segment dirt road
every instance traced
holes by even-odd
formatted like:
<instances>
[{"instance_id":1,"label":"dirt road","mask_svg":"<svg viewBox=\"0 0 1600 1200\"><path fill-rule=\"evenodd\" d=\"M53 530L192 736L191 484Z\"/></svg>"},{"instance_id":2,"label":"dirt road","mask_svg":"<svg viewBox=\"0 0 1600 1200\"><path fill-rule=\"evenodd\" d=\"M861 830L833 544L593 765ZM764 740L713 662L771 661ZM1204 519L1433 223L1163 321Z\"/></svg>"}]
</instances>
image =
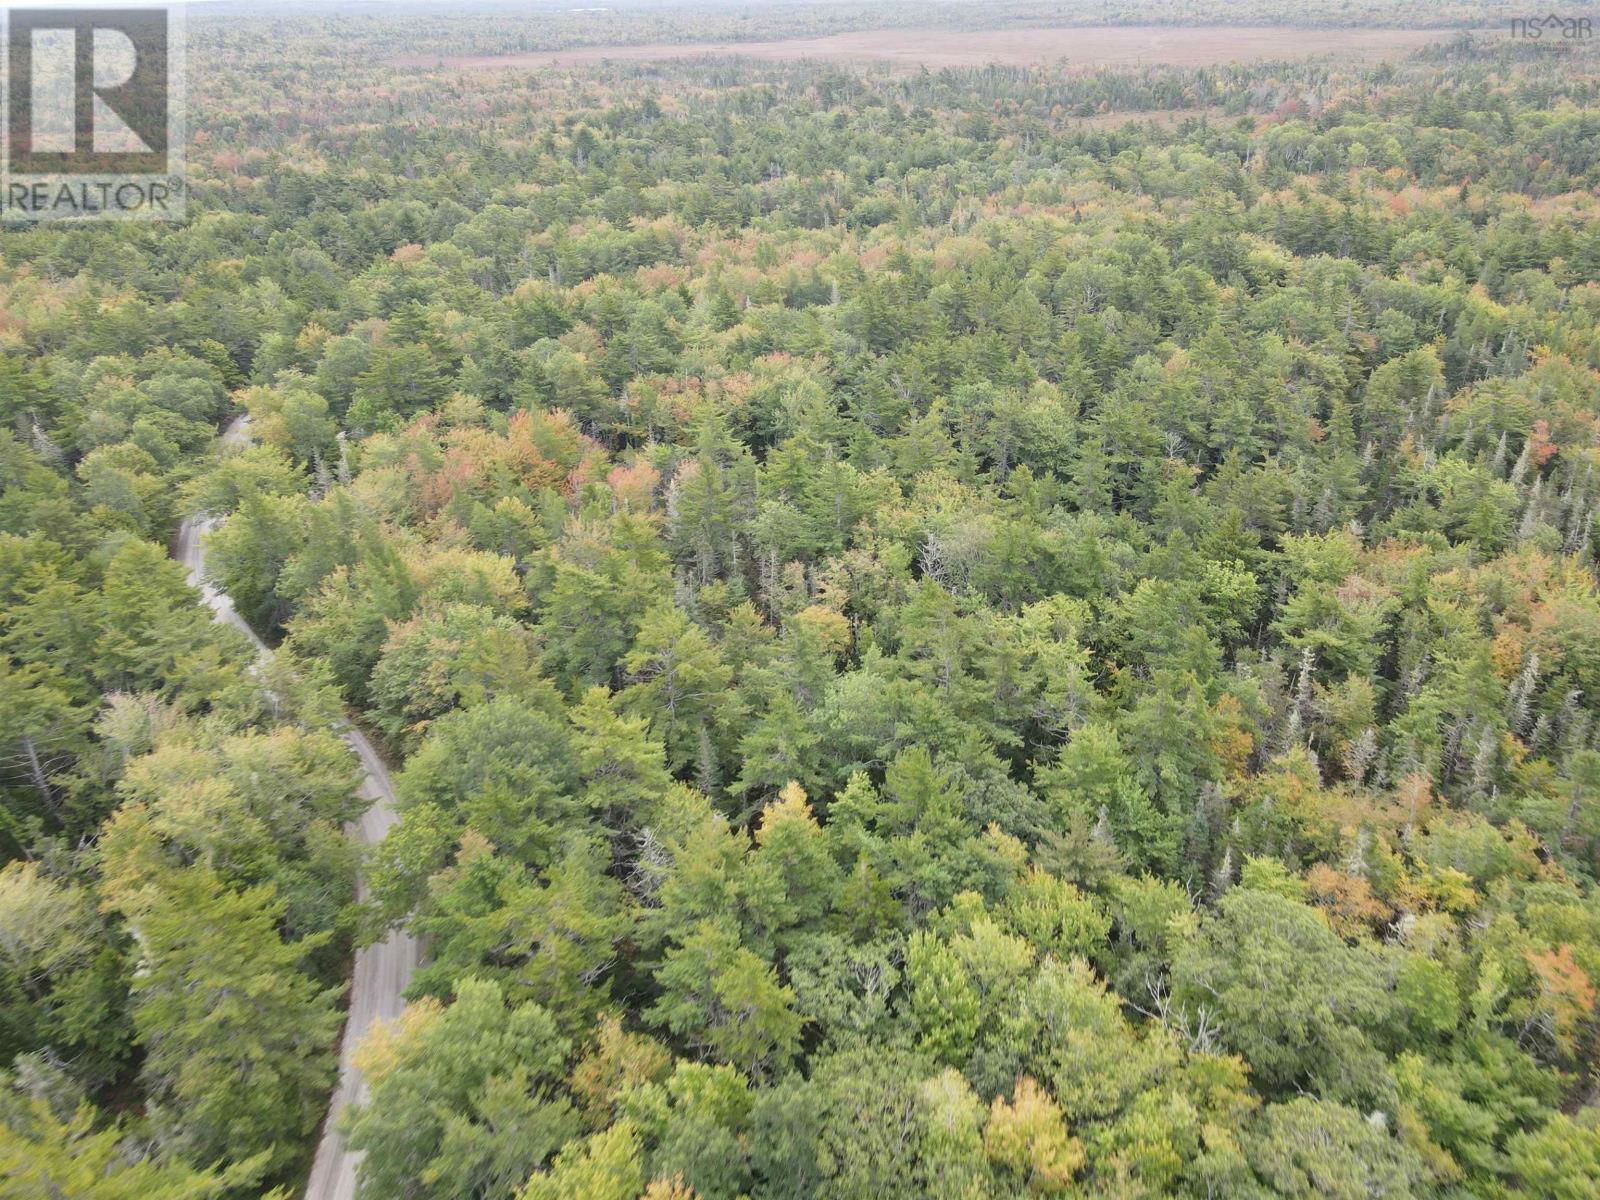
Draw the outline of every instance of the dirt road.
<instances>
[{"instance_id":1,"label":"dirt road","mask_svg":"<svg viewBox=\"0 0 1600 1200\"><path fill-rule=\"evenodd\" d=\"M420 959L420 944L409 934L393 933L385 942L359 950L355 958L347 1018L341 1041L338 1084L332 1096L305 1193L306 1200L354 1200L356 1187L355 1168L360 1156L348 1149L336 1129L339 1112L363 1096L364 1084L351 1060L353 1051L374 1021L397 1017L404 1006L403 993ZM344 724L339 731L360 759L365 773L359 793L372 802L360 821L350 826L347 832L366 846L379 842L397 821L394 792L386 766L369 741L357 729ZM214 523L209 519L187 518L179 528L175 556L188 570L191 584L199 588L218 619L240 629L264 656L272 653L236 611L231 599L204 579L204 537ZM225 446L248 443L248 417L240 417L221 435Z\"/></svg>"}]
</instances>

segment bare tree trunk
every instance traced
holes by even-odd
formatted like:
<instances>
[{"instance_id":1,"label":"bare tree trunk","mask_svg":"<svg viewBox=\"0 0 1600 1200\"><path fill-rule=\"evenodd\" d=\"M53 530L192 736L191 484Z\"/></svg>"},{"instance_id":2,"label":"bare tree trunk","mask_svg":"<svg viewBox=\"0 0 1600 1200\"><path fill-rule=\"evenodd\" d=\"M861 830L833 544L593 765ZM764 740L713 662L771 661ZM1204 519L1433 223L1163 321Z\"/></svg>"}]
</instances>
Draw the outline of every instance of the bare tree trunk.
<instances>
[{"instance_id":1,"label":"bare tree trunk","mask_svg":"<svg viewBox=\"0 0 1600 1200\"><path fill-rule=\"evenodd\" d=\"M28 765L29 775L47 808L59 816L58 808L53 790L44 771L31 735L24 735L21 739L21 746Z\"/></svg>"}]
</instances>

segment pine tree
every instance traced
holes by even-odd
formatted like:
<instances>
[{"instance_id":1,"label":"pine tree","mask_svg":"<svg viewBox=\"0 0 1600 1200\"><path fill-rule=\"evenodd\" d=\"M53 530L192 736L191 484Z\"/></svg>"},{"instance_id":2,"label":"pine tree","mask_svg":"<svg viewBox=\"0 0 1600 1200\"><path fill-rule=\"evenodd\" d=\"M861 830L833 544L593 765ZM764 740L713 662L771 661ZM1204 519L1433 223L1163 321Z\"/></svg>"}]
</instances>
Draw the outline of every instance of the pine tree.
<instances>
[{"instance_id":1,"label":"pine tree","mask_svg":"<svg viewBox=\"0 0 1600 1200\"><path fill-rule=\"evenodd\" d=\"M124 887L112 898L139 942L141 965L131 988L136 1039L145 1054L140 1076L150 1099L152 1120L162 1140L195 1162L237 1161L265 1152L276 1169L297 1157L305 1139L319 1126L336 1067L333 1045L340 1021L336 989L323 989L301 968L306 956L327 940L327 933L285 943L276 932L284 907L267 888L230 891L203 867L165 868L141 883Z\"/></svg>"}]
</instances>

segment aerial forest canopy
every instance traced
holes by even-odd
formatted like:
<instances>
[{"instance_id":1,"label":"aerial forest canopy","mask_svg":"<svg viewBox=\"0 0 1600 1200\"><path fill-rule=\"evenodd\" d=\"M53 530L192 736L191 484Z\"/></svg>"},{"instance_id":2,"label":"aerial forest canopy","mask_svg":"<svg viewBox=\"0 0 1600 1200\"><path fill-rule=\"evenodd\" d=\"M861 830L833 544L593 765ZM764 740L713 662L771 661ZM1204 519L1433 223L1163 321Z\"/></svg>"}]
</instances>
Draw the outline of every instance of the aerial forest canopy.
<instances>
[{"instance_id":1,"label":"aerial forest canopy","mask_svg":"<svg viewBox=\"0 0 1600 1200\"><path fill-rule=\"evenodd\" d=\"M0 256L0 1196L159 1200L296 1195L327 1111L353 950L405 927L426 946L405 1013L361 1048L369 1096L341 1117L367 1200L997 1200L1025 1196L1585 1200L1600 1193L1600 49L1446 30L1417 52L1198 66L929 68L730 57L491 68L422 60L593 44L828 33L909 23L909 5L599 12L498 9L192 13L188 222L3 228ZM1228 5L915 6L939 26L1226 18ZM340 720L372 730L391 758L402 820L369 852L342 833L364 808ZM210 577L276 652L267 660L209 611L168 550L180 519L208 516ZM1316 24L1473 22L1471 6L1309 5ZM244 412L248 443L221 446L217 430Z\"/></svg>"}]
</instances>

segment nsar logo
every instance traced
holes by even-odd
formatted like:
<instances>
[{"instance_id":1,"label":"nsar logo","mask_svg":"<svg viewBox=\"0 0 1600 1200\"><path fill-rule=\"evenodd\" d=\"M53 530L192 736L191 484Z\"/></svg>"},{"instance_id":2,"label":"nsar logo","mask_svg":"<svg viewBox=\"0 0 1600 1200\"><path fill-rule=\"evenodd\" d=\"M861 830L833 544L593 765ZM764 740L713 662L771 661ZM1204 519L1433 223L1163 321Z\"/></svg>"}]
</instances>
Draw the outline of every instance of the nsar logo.
<instances>
[{"instance_id":1,"label":"nsar logo","mask_svg":"<svg viewBox=\"0 0 1600 1200\"><path fill-rule=\"evenodd\" d=\"M1515 18L1510 21L1511 37L1528 40L1540 40L1546 36L1570 41L1587 40L1592 36L1592 17L1563 16L1553 12L1541 17Z\"/></svg>"}]
</instances>

